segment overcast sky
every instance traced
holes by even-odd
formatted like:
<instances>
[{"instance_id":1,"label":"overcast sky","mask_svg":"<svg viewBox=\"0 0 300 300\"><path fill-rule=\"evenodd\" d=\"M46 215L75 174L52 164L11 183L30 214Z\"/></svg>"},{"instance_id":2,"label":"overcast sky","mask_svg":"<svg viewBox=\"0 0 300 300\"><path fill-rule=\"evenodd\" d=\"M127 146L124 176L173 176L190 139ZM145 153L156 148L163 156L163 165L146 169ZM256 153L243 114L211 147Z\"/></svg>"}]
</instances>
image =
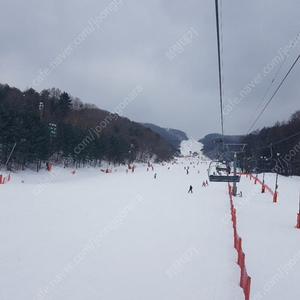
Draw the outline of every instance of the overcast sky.
<instances>
[{"instance_id":1,"label":"overcast sky","mask_svg":"<svg viewBox=\"0 0 300 300\"><path fill-rule=\"evenodd\" d=\"M123 115L134 121L153 123L160 126L181 129L196 140L211 132L221 132L214 0L97 0L47 0L18 0L8 1L0 0L0 81L23 90L30 86L38 91L55 87L67 92L85 102L96 104L99 108L112 111L139 85L143 89L123 110ZM291 41L295 39L300 30L300 0L281 0L232 0L223 2L221 6L223 46L224 102L225 134L244 134L252 116L280 66ZM283 121L300 108L299 102L300 90L299 80L300 66L299 61L253 130L272 125L278 120ZM293 62L300 53L300 37L290 53L264 102L266 103ZM165 55L178 42L182 48L172 60ZM238 104L229 104L236 96ZM184 36L189 37L190 41L183 41ZM242 92L248 84L247 94Z\"/></svg>"}]
</instances>

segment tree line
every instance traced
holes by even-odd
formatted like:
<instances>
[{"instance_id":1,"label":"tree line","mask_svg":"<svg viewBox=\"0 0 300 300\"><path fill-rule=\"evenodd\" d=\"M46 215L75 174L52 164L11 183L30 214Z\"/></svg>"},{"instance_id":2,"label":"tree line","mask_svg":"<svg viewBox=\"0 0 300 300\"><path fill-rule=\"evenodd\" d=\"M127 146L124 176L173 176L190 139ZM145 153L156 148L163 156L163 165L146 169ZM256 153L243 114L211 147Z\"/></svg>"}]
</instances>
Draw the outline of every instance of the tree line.
<instances>
[{"instance_id":1,"label":"tree line","mask_svg":"<svg viewBox=\"0 0 300 300\"><path fill-rule=\"evenodd\" d=\"M233 160L233 153L229 153L228 150L224 144L233 144L242 143L246 144L245 148L243 153L238 154L238 159L240 166L246 171L250 173L275 172L286 176L295 175L300 175L300 111L295 111L287 121L280 122L276 122L274 126L261 128L261 130L257 130L245 136L224 136L216 133L207 135L199 141L203 143L203 153L212 159L219 160Z\"/></svg>"},{"instance_id":2,"label":"tree line","mask_svg":"<svg viewBox=\"0 0 300 300\"><path fill-rule=\"evenodd\" d=\"M0 84L0 163L2 167L6 165L9 170L15 170L35 167L37 171L47 163L62 163L66 165L79 167L86 164L99 167L104 159L113 164L129 163L135 160L146 161L151 159L166 160L171 156L170 146L161 136L146 128L119 115L102 110L92 104L83 103L80 99L73 97L67 93L55 88L44 90L39 93L31 88L23 91L5 84ZM11 149L14 150L10 158Z\"/></svg>"},{"instance_id":3,"label":"tree line","mask_svg":"<svg viewBox=\"0 0 300 300\"><path fill-rule=\"evenodd\" d=\"M286 176L295 175L300 175L300 111L295 111L287 121L281 122L276 122L274 126L268 127L264 127L263 129L255 131L247 135L242 139L242 143L247 143L245 154L240 158L245 169L261 172L265 170L268 171L274 171Z\"/></svg>"}]
</instances>

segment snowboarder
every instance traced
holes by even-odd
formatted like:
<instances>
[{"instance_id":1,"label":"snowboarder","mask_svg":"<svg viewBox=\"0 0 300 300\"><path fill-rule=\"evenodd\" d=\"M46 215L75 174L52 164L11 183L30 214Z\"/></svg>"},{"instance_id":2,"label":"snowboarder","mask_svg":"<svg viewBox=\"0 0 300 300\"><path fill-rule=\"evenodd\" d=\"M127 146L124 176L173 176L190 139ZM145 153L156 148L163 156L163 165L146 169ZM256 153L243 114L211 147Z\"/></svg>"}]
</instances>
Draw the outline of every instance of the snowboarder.
<instances>
[{"instance_id":1,"label":"snowboarder","mask_svg":"<svg viewBox=\"0 0 300 300\"><path fill-rule=\"evenodd\" d=\"M193 193L193 188L191 184L188 191L188 193Z\"/></svg>"}]
</instances>

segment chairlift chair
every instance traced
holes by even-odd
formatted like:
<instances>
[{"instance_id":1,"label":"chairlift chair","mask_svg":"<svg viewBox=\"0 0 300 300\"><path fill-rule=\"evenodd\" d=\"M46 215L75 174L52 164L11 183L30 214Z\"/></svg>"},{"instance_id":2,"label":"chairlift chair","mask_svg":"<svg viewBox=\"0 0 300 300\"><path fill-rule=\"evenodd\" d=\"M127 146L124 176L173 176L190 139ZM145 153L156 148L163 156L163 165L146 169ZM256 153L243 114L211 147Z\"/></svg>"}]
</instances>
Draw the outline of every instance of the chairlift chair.
<instances>
[{"instance_id":1,"label":"chairlift chair","mask_svg":"<svg viewBox=\"0 0 300 300\"><path fill-rule=\"evenodd\" d=\"M209 165L208 173L209 181L212 182L240 182L240 175L232 175L229 173L228 172L228 167L226 164L226 163L218 161L212 161Z\"/></svg>"}]
</instances>

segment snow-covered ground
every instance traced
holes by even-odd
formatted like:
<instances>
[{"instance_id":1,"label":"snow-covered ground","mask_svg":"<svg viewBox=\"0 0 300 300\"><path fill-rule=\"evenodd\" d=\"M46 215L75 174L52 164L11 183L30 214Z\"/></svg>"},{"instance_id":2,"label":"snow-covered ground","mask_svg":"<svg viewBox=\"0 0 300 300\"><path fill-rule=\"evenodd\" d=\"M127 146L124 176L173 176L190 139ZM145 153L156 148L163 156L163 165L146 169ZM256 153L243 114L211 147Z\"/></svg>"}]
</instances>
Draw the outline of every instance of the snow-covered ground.
<instances>
[{"instance_id":1,"label":"snow-covered ground","mask_svg":"<svg viewBox=\"0 0 300 300\"><path fill-rule=\"evenodd\" d=\"M233 246L233 235L232 224L227 217L230 205L226 183L212 183L207 187L202 187L202 182L207 179L208 162L201 156L179 158L176 164L154 165L154 171L148 170L146 165L138 164L134 172L126 173L125 167L114 168L112 173L106 174L94 168L77 169L74 175L71 170L54 167L51 172L42 171L37 173L27 171L13 174L10 182L1 186L0 213L1 246L0 251L0 298L7 300L39 300L46 299L80 300L85 299L126 300L143 299L160 300L171 299L240 300L244 298L239 282L240 269L236 263L237 254ZM248 273L252 278L251 299L299 299L300 249L300 231L294 228L296 220L299 178L279 178L279 190L278 203L273 203L269 193L252 192L254 182L243 177L239 187L243 192L243 198L235 198L234 203L239 209L237 213L238 233L242 237ZM280 267L290 263L291 258L295 260L287 276L282 276L266 293L264 287L274 276ZM203 146L189 144L190 152ZM188 194L189 185L194 186L194 194ZM262 298L256 298L260 291ZM189 175L185 170L189 166ZM240 199L246 203L239 204Z\"/></svg>"},{"instance_id":2,"label":"snow-covered ground","mask_svg":"<svg viewBox=\"0 0 300 300\"><path fill-rule=\"evenodd\" d=\"M199 153L200 157L201 155L201 151L203 147L203 144L199 142L194 139L190 139L188 140L182 141L180 147L181 154L184 156L189 156L195 152Z\"/></svg>"},{"instance_id":3,"label":"snow-covered ground","mask_svg":"<svg viewBox=\"0 0 300 300\"><path fill-rule=\"evenodd\" d=\"M234 203L237 210L237 224L240 236L243 238L243 249L246 254L246 262L248 273L252 278L251 289L251 299L255 300L300 299L300 230L295 228L299 206L299 193L300 177L287 178L283 176L279 176L278 181L279 190L277 203L273 203L273 196L266 190L264 194L261 193L261 185L243 176L239 189L243 194L242 198L234 198ZM268 186L274 191L275 187L275 174L270 173L265 175L265 180ZM258 177L262 180L264 175L260 174Z\"/></svg>"}]
</instances>

